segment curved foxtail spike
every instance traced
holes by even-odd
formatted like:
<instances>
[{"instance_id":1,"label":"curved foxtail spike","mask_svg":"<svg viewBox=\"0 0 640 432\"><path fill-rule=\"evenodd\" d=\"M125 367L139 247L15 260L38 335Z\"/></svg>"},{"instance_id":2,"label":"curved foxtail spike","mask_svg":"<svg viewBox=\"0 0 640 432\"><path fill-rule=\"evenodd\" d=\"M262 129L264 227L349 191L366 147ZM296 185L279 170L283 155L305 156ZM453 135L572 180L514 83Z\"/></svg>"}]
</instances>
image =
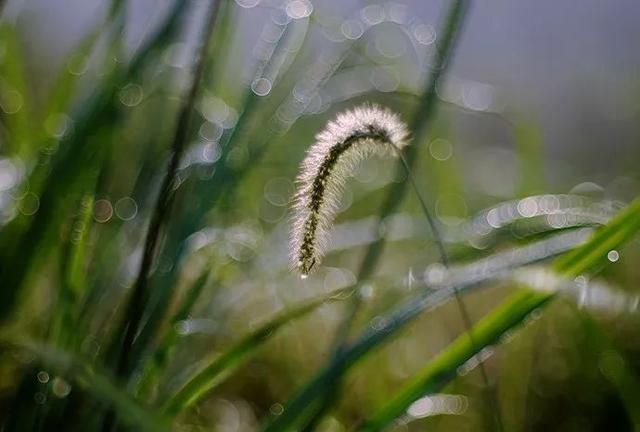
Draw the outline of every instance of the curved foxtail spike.
<instances>
[{"instance_id":1,"label":"curved foxtail spike","mask_svg":"<svg viewBox=\"0 0 640 432\"><path fill-rule=\"evenodd\" d=\"M300 167L300 173L297 180L298 186L293 205L293 226L291 238L291 257L293 265L304 279L319 263L326 245L328 233L336 213L340 195L349 174L353 172L359 162L373 154L394 156L407 145L408 130L397 114L388 109L373 105L364 105L337 115L316 137L316 141L309 149Z\"/></svg>"}]
</instances>

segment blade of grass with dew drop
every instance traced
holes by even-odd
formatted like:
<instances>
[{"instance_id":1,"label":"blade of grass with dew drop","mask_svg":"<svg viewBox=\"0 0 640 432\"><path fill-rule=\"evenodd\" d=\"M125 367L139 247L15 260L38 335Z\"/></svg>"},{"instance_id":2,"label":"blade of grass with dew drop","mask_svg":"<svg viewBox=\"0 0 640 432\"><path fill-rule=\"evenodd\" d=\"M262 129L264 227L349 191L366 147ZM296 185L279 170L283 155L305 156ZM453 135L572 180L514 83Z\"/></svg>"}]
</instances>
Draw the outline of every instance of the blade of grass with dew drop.
<instances>
[{"instance_id":1,"label":"blade of grass with dew drop","mask_svg":"<svg viewBox=\"0 0 640 432\"><path fill-rule=\"evenodd\" d=\"M437 356L419 373L387 404L365 421L358 431L371 431L382 430L395 419L403 414L411 403L423 396L440 388L456 376L457 369L478 353L471 342L468 334L459 337ZM554 270L565 277L576 276L605 261L607 253L629 240L640 228L640 199L633 202L606 225L599 229L587 243L555 261L553 265ZM492 345L508 330L518 325L534 310L540 307L553 298L553 293L537 292L525 289L513 295L487 316L476 323L471 331L474 338L480 345L479 349Z\"/></svg>"},{"instance_id":2,"label":"blade of grass with dew drop","mask_svg":"<svg viewBox=\"0 0 640 432\"><path fill-rule=\"evenodd\" d=\"M201 370L188 380L186 384L164 404L163 411L169 415L174 416L198 402L208 392L236 368L248 360L253 353L273 336L277 330L297 319L304 317L321 306L329 303L343 300L353 293L354 287L348 287L324 294L303 303L287 309L241 339L222 354L216 357Z\"/></svg>"},{"instance_id":3,"label":"blade of grass with dew drop","mask_svg":"<svg viewBox=\"0 0 640 432\"><path fill-rule=\"evenodd\" d=\"M107 374L96 369L96 367L72 354L49 345L31 341L26 337L1 337L2 343L14 348L27 352L37 357L41 362L54 370L64 377L68 377L79 387L99 400L114 406L124 423L136 430L151 432L170 431L169 427L165 419L160 418L123 391Z\"/></svg>"},{"instance_id":4,"label":"blade of grass with dew drop","mask_svg":"<svg viewBox=\"0 0 640 432\"><path fill-rule=\"evenodd\" d=\"M580 341L576 341L576 349L581 350L585 362L595 365L616 390L622 404L626 408L629 418L637 428L640 424L640 419L636 407L640 406L640 400L633 390L640 387L640 380L614 342L604 330L597 317L607 317L611 319L622 314L637 312L638 296L628 293L597 280L577 281L571 278L563 278L550 269L519 269L515 280L530 288L540 290L548 290L550 286L557 287L553 290L564 295L564 303L576 318L576 322L582 327ZM509 377L501 377L500 388L505 391L504 398L509 400L511 414L515 408L518 413L512 418L511 430L517 430L524 420L527 397L527 382L531 382L529 377L523 381L519 375L523 372L521 367L515 367L512 372L516 375ZM535 358L530 349L541 342L529 332L528 336L520 336L514 365L521 365L524 361L531 365ZM529 345L526 353L521 353L522 343ZM513 398L513 391L520 391L520 397ZM526 330L540 331L540 326ZM507 356L507 361L514 361ZM598 313L593 316L590 312ZM513 388L507 389L510 384Z\"/></svg>"},{"instance_id":5,"label":"blade of grass with dew drop","mask_svg":"<svg viewBox=\"0 0 640 432\"><path fill-rule=\"evenodd\" d=\"M265 431L274 432L295 429L303 416L307 414L307 410L316 407L319 399L337 380L368 354L401 330L421 314L452 298L456 290L460 293L480 288L484 282L491 281L514 268L543 261L563 253L584 242L583 236L569 237L564 233L555 238L542 240L534 244L517 249L507 258L504 251L473 264L468 265L468 269L483 268L482 272L463 270L459 272L469 275L459 281L442 287L435 291L421 294L398 307L381 318L386 324L383 328L369 330L335 357L288 402L283 413L273 418L265 427ZM498 261L503 265L489 265L493 261ZM559 241L561 245L554 245Z\"/></svg>"}]
</instances>

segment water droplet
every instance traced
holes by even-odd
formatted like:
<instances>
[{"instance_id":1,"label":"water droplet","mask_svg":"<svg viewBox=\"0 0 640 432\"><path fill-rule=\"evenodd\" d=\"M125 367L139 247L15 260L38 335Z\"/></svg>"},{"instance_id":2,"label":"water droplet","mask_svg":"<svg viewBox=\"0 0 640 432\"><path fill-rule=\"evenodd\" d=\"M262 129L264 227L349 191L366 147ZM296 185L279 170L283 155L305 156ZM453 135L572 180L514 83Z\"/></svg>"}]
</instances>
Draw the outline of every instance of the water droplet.
<instances>
[{"instance_id":1,"label":"water droplet","mask_svg":"<svg viewBox=\"0 0 640 432\"><path fill-rule=\"evenodd\" d=\"M82 54L76 54L71 57L67 63L67 70L70 74L78 76L85 74L89 67L89 58Z\"/></svg>"},{"instance_id":2,"label":"water droplet","mask_svg":"<svg viewBox=\"0 0 640 432\"><path fill-rule=\"evenodd\" d=\"M21 199L18 207L20 212L25 215L29 216L35 214L39 208L40 202L38 196L33 193L29 192L30 193L25 194Z\"/></svg>"},{"instance_id":3,"label":"water droplet","mask_svg":"<svg viewBox=\"0 0 640 432\"><path fill-rule=\"evenodd\" d=\"M284 408L282 404L278 403L274 403L270 408L270 412L274 415L280 415L284 412Z\"/></svg>"},{"instance_id":4,"label":"water droplet","mask_svg":"<svg viewBox=\"0 0 640 432\"><path fill-rule=\"evenodd\" d=\"M105 199L101 199L96 201L94 205L94 220L100 223L104 223L108 222L111 218L113 214L113 209L112 205L109 201Z\"/></svg>"},{"instance_id":5,"label":"water droplet","mask_svg":"<svg viewBox=\"0 0 640 432\"><path fill-rule=\"evenodd\" d=\"M259 96L265 96L270 93L272 86L272 82L265 78L259 78L254 80L251 86L252 91Z\"/></svg>"},{"instance_id":6,"label":"water droplet","mask_svg":"<svg viewBox=\"0 0 640 432\"><path fill-rule=\"evenodd\" d=\"M10 89L3 89L0 95L0 108L7 114L14 114L18 112L22 107L23 103L23 97L18 91Z\"/></svg>"},{"instance_id":7,"label":"water droplet","mask_svg":"<svg viewBox=\"0 0 640 432\"><path fill-rule=\"evenodd\" d=\"M436 32L432 25L421 23L413 26L413 34L418 42L424 45L429 45L436 41Z\"/></svg>"},{"instance_id":8,"label":"water droplet","mask_svg":"<svg viewBox=\"0 0 640 432\"><path fill-rule=\"evenodd\" d=\"M143 90L140 85L131 83L122 88L119 93L119 99L122 104L129 107L133 107L139 104L143 99Z\"/></svg>"},{"instance_id":9,"label":"water droplet","mask_svg":"<svg viewBox=\"0 0 640 432\"><path fill-rule=\"evenodd\" d=\"M287 15L294 19L298 19L308 17L313 11L313 7L311 3L307 0L293 0L288 3L286 7L286 11Z\"/></svg>"},{"instance_id":10,"label":"water droplet","mask_svg":"<svg viewBox=\"0 0 640 432\"><path fill-rule=\"evenodd\" d=\"M136 201L129 197L124 197L117 201L115 205L115 214L121 219L125 221L131 220L137 215L138 207Z\"/></svg>"},{"instance_id":11,"label":"water droplet","mask_svg":"<svg viewBox=\"0 0 640 432\"><path fill-rule=\"evenodd\" d=\"M276 206L285 206L289 204L289 200L293 192L294 188L293 183L287 177L277 177L271 179L265 184L264 191L264 196L267 201Z\"/></svg>"},{"instance_id":12,"label":"water droplet","mask_svg":"<svg viewBox=\"0 0 640 432\"><path fill-rule=\"evenodd\" d=\"M453 148L450 142L442 138L437 138L430 143L429 148L430 153L433 158L439 161L445 161L451 158L453 152Z\"/></svg>"},{"instance_id":13,"label":"water droplet","mask_svg":"<svg viewBox=\"0 0 640 432\"><path fill-rule=\"evenodd\" d=\"M252 8L256 6L260 3L260 0L235 0L236 4L241 7L244 8Z\"/></svg>"},{"instance_id":14,"label":"water droplet","mask_svg":"<svg viewBox=\"0 0 640 432\"><path fill-rule=\"evenodd\" d=\"M49 374L45 371L41 371L37 373L37 378L40 383L46 384L49 380L50 379Z\"/></svg>"},{"instance_id":15,"label":"water droplet","mask_svg":"<svg viewBox=\"0 0 640 432\"><path fill-rule=\"evenodd\" d=\"M363 8L361 12L361 16L364 22L370 26L378 24L382 22L385 18L385 14L383 8L379 5L370 5Z\"/></svg>"},{"instance_id":16,"label":"water droplet","mask_svg":"<svg viewBox=\"0 0 640 432\"><path fill-rule=\"evenodd\" d=\"M361 22L357 20L347 20L342 23L340 28L343 35L348 39L354 40L360 38L364 32L364 28Z\"/></svg>"},{"instance_id":17,"label":"water droplet","mask_svg":"<svg viewBox=\"0 0 640 432\"><path fill-rule=\"evenodd\" d=\"M68 129L71 122L69 116L63 113L56 113L48 116L45 121L44 126L45 130L51 137L56 138L60 138L64 136Z\"/></svg>"},{"instance_id":18,"label":"water droplet","mask_svg":"<svg viewBox=\"0 0 640 432\"><path fill-rule=\"evenodd\" d=\"M52 391L55 396L59 398L63 398L69 395L71 391L71 385L65 380L59 377L55 377L52 384Z\"/></svg>"}]
</instances>

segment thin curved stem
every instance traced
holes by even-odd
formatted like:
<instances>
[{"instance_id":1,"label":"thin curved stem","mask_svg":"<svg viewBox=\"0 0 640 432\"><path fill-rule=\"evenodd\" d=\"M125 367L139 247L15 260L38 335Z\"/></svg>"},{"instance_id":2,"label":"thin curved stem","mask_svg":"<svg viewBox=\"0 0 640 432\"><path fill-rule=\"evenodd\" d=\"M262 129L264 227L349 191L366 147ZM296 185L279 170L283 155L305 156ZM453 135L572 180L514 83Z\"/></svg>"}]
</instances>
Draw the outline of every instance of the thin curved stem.
<instances>
[{"instance_id":1,"label":"thin curved stem","mask_svg":"<svg viewBox=\"0 0 640 432\"><path fill-rule=\"evenodd\" d=\"M424 215L430 227L435 242L439 251L442 263L448 270L450 267L450 260L444 244L442 236L435 219L427 207L426 202L421 193L412 171L405 158L401 152L397 152L400 159L406 171L407 176L413 188ZM483 362L479 361L479 368L485 389L488 402L492 409L495 425L498 431L503 431L503 426L499 406L494 393L491 390L488 374L484 366ZM453 291L454 297L464 324L466 333L468 334L471 346L477 349L478 346L472 332L473 324L468 310L457 287L454 286Z\"/></svg>"}]
</instances>

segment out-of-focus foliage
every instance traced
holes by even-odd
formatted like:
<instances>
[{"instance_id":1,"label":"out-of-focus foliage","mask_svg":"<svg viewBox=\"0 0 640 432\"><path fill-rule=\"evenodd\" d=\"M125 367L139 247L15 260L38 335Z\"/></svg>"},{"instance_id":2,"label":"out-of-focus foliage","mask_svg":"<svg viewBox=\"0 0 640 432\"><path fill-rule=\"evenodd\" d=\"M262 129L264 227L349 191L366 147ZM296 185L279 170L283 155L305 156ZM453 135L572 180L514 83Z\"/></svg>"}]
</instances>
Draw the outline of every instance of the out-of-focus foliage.
<instances>
[{"instance_id":1,"label":"out-of-focus foliage","mask_svg":"<svg viewBox=\"0 0 640 432\"><path fill-rule=\"evenodd\" d=\"M552 92L543 92L554 122L578 123L574 135L549 133L549 121L528 114L530 88L513 89L510 82L485 82L471 71L491 70L490 60L467 54L491 28L477 24L493 9L513 6L456 0L424 5L401 1L344 3L303 0L162 1L141 18L139 1L112 0L92 11L93 23L72 37L73 49L60 48L76 27L55 29L47 57L32 46L48 29L30 24L52 5L8 2L0 19L0 426L1 431L224 430L505 430L636 430L640 428L639 268L640 251L635 233L640 227L637 163L638 109L630 104L609 109L615 96L601 95L602 105L577 106L561 116ZM341 197L325 260L309 278L300 281L289 265L290 206L299 164L318 131L338 112L366 101L390 107L411 125L412 141L404 161L369 158L353 172ZM583 128L627 141L580 147ZM82 7L70 0L56 3L72 19ZM598 80L576 64L574 80ZM636 73L631 62L621 65L620 75ZM429 226L429 211L434 213L436 233ZM630 85L617 94L638 92ZM438 238L450 260L443 260ZM617 41L633 48L632 38Z\"/></svg>"}]
</instances>

